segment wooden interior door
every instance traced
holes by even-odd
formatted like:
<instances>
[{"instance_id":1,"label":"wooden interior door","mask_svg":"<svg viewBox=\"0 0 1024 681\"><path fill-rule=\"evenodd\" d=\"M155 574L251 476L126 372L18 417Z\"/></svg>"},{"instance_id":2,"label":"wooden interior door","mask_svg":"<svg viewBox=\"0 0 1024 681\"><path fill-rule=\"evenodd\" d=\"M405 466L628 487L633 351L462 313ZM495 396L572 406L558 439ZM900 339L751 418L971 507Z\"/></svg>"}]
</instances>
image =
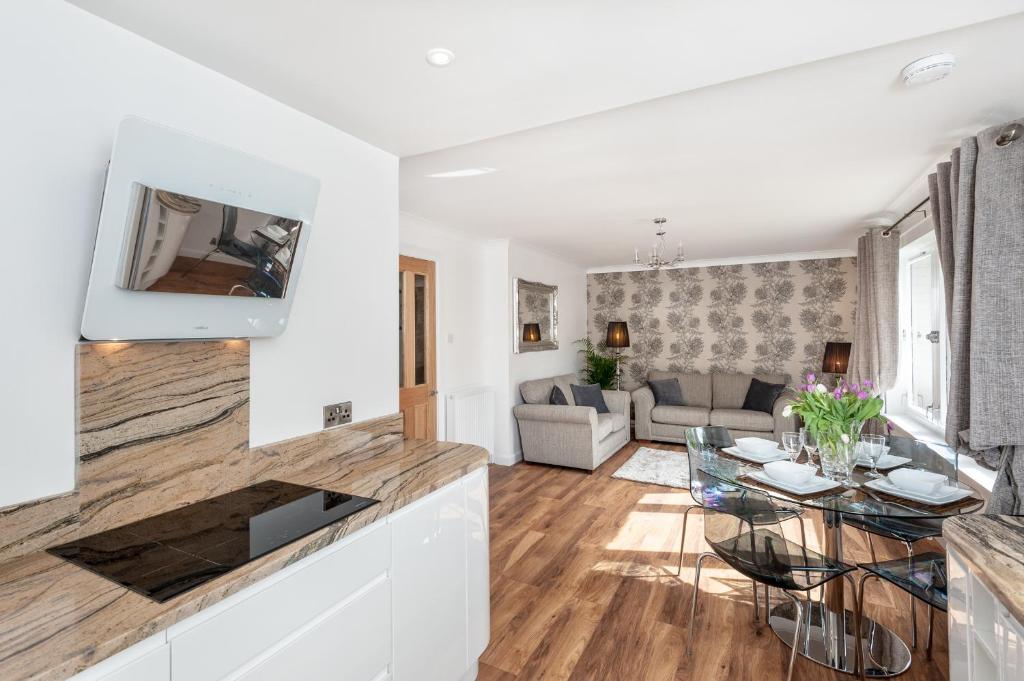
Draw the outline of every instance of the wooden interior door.
<instances>
[{"instance_id":1,"label":"wooden interior door","mask_svg":"<svg viewBox=\"0 0 1024 681\"><path fill-rule=\"evenodd\" d=\"M436 440L436 398L435 315L435 262L404 256L399 257L400 353L400 378L399 395L400 409L404 416L404 432L406 438Z\"/></svg>"}]
</instances>

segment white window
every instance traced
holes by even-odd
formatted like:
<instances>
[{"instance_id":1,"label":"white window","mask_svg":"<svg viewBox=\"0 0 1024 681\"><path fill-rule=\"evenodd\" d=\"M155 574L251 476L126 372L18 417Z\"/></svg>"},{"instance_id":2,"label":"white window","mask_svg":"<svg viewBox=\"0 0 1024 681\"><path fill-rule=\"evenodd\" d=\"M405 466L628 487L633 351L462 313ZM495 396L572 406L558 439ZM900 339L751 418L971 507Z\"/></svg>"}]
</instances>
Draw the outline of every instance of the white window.
<instances>
[{"instance_id":1,"label":"white window","mask_svg":"<svg viewBox=\"0 0 1024 681\"><path fill-rule=\"evenodd\" d=\"M944 287L935 236L931 231L901 248L900 265L900 376L896 391L900 411L936 426L942 426L945 420L946 394L947 329L945 319Z\"/></svg>"}]
</instances>

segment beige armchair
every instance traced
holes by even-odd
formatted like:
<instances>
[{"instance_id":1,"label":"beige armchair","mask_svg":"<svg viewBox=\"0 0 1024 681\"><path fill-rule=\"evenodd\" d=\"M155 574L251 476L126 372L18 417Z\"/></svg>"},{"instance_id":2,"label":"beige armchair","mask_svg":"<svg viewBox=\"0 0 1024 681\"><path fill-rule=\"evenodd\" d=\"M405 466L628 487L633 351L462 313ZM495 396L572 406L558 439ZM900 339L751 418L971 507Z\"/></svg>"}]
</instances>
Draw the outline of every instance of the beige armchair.
<instances>
[{"instance_id":1,"label":"beige armchair","mask_svg":"<svg viewBox=\"0 0 1024 681\"><path fill-rule=\"evenodd\" d=\"M610 413L600 414L592 407L575 405L570 385L579 381L571 374L524 382L519 388L525 404L514 406L513 411L519 427L523 458L527 461L593 470L624 446L630 439L629 419L631 398L629 392L608 390L602 391ZM568 405L550 405L549 400L552 388L557 385L566 397Z\"/></svg>"},{"instance_id":2,"label":"beige armchair","mask_svg":"<svg viewBox=\"0 0 1024 681\"><path fill-rule=\"evenodd\" d=\"M635 409L635 435L637 439L663 441L685 444L687 428L720 425L728 428L733 437L755 436L780 441L783 432L797 430L796 416L783 416L783 410L789 401L785 394L777 400L771 414L741 409L752 377L771 383L786 383L786 377L779 375L673 373L652 370L650 380L673 378L679 379L686 406L655 406L653 392L646 385L632 392Z\"/></svg>"}]
</instances>

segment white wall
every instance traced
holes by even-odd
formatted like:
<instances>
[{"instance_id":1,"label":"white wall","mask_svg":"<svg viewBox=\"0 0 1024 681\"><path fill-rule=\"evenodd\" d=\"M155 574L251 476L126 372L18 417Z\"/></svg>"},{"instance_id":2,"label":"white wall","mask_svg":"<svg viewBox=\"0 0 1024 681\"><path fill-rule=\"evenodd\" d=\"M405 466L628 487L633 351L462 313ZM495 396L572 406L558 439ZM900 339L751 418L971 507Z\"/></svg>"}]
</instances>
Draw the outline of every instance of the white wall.
<instances>
[{"instance_id":1,"label":"white wall","mask_svg":"<svg viewBox=\"0 0 1024 681\"><path fill-rule=\"evenodd\" d=\"M559 349L552 351L534 352L511 355L508 416L506 420L510 432L506 437L514 461L522 458L519 434L511 413L511 406L522 403L519 386L523 381L579 371L582 364L579 347L573 342L587 335L586 303L586 273L583 267L512 241L509 250L509 273L512 278L519 278L558 286L558 333Z\"/></svg>"},{"instance_id":2,"label":"white wall","mask_svg":"<svg viewBox=\"0 0 1024 681\"><path fill-rule=\"evenodd\" d=\"M496 314L491 307L503 298L492 293L495 281L502 281L501 269L508 271L503 240L478 240L471 235L451 229L404 212L400 216L400 237L399 250L400 254L434 261L436 265L436 321L438 438L444 438L446 395L465 387L504 385L507 381L507 371L503 377L500 367L505 350L494 343L493 336L488 333L488 317Z\"/></svg>"},{"instance_id":3,"label":"white wall","mask_svg":"<svg viewBox=\"0 0 1024 681\"><path fill-rule=\"evenodd\" d=\"M434 260L437 266L439 434L444 433L443 396L452 390L471 385L489 385L495 388L495 448L491 459L497 463L510 464L521 458L518 430L512 416L512 406L521 402L518 384L525 380L577 371L581 364L573 341L586 334L586 275L582 267L515 242L502 239L484 239L402 212L400 220L400 250L402 254ZM512 355L512 283L515 277L558 285L560 349L556 350Z\"/></svg>"},{"instance_id":4,"label":"white wall","mask_svg":"<svg viewBox=\"0 0 1024 681\"><path fill-rule=\"evenodd\" d=\"M0 90L5 94L0 119L4 153L0 176L4 217L3 270L8 308L0 329L0 506L71 489L74 483L74 356L94 238L104 171L116 126L122 117L132 113L320 177L322 194L288 330L279 338L252 343L251 443L255 445L316 431L321 427L322 404L352 399L356 421L397 412L397 158L59 0L5 1L0 30Z\"/></svg>"}]
</instances>

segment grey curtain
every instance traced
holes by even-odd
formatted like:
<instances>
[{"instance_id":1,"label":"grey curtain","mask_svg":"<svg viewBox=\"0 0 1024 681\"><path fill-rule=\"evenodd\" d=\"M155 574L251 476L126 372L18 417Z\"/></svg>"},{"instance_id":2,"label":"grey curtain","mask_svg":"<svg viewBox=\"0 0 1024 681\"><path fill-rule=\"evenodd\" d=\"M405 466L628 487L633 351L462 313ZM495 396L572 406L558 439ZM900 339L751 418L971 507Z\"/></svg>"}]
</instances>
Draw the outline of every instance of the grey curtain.
<instances>
[{"instance_id":1,"label":"grey curtain","mask_svg":"<svg viewBox=\"0 0 1024 681\"><path fill-rule=\"evenodd\" d=\"M1002 146L996 142L1009 123L982 130L975 138L965 138L948 163L942 163L929 178L930 199L945 288L950 351L946 442L999 472L988 512L1018 515L1024 512L1024 138Z\"/></svg>"},{"instance_id":2,"label":"grey curtain","mask_svg":"<svg viewBox=\"0 0 1024 681\"><path fill-rule=\"evenodd\" d=\"M859 238L857 259L858 277L858 301L850 363L848 374L852 382L859 383L870 379L880 392L891 388L896 382L899 344L898 274L900 238L896 230L888 237L883 237L880 230L873 230Z\"/></svg>"}]
</instances>

